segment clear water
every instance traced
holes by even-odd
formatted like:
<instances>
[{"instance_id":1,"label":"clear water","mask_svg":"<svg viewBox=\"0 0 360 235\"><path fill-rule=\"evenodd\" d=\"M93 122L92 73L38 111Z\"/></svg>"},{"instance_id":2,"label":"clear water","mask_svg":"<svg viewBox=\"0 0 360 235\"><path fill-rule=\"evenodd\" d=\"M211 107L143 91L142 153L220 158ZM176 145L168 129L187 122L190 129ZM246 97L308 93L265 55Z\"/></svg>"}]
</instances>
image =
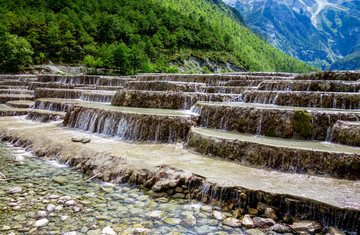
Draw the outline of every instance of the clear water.
<instances>
[{"instance_id":1,"label":"clear water","mask_svg":"<svg viewBox=\"0 0 360 235\"><path fill-rule=\"evenodd\" d=\"M201 204L181 199L167 201L153 199L137 188L126 185L114 185L95 180L86 182L87 176L64 165L54 161L46 161L26 152L22 149L0 142L0 170L9 180L0 182L0 234L8 234L12 231L16 234L27 234L34 230L34 222L39 219L36 214L40 211L47 211L48 204L65 205L58 199L50 199L49 195L68 196L76 202L76 206L65 206L58 212L48 212L45 218L49 220L48 224L35 230L35 234L61 234L72 231L76 231L80 234L87 234L92 231L99 234L103 228L109 226L119 234L131 234L135 228L147 228L151 230L151 234L242 234L242 228L231 228L212 218L211 214L200 210ZM193 215L197 221L196 225L189 225L182 221L189 215ZM53 178L63 176L69 181L62 185L54 182ZM9 194L8 190L15 187L20 187L24 190L18 194ZM162 211L161 217L156 219L150 218L149 214L155 211ZM2 230L8 226L12 229L6 231ZM62 216L69 216L62 222ZM80 207L79 213L74 211Z\"/></svg>"}]
</instances>

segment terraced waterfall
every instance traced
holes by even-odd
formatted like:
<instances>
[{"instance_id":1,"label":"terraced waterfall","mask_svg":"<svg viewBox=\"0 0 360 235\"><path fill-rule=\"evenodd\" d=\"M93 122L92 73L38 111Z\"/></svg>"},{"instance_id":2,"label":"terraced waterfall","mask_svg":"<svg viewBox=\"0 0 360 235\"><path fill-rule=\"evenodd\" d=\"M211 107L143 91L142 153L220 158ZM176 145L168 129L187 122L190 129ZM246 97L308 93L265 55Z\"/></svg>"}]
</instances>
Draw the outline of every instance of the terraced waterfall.
<instances>
[{"instance_id":1,"label":"terraced waterfall","mask_svg":"<svg viewBox=\"0 0 360 235\"><path fill-rule=\"evenodd\" d=\"M268 233L321 234L360 234L360 72L324 72L308 74L268 73L254 72L248 73L198 75L176 74L143 74L125 77L38 75L0 75L0 135L0 232L6 234L162 234L166 233L199 234L264 234Z\"/></svg>"}]
</instances>

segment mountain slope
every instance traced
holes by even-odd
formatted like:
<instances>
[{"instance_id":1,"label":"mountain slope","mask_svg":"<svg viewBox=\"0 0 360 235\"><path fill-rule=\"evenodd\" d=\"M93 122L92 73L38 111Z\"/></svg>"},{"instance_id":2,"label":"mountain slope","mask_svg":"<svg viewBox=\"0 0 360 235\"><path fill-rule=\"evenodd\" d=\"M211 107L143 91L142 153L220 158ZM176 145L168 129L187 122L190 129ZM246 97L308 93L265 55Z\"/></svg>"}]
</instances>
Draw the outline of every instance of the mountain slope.
<instances>
[{"instance_id":1,"label":"mountain slope","mask_svg":"<svg viewBox=\"0 0 360 235\"><path fill-rule=\"evenodd\" d=\"M343 58L336 61L332 64L330 69L333 70L360 70L360 51L358 51L348 56Z\"/></svg>"},{"instance_id":2,"label":"mountain slope","mask_svg":"<svg viewBox=\"0 0 360 235\"><path fill-rule=\"evenodd\" d=\"M122 73L137 72L150 72L165 71L169 60L181 60L194 56L202 58L210 58L216 61L233 63L246 70L302 72L313 71L313 68L282 53L272 47L243 25L242 16L219 0L122 0L24 0L20 1L0 0L0 43L10 37L5 35L16 35L30 43L34 52L32 61L39 62L49 60L73 63L82 62L86 57L86 63L97 66L117 67ZM1 65L6 65L7 61L0 61Z\"/></svg>"},{"instance_id":3,"label":"mountain slope","mask_svg":"<svg viewBox=\"0 0 360 235\"><path fill-rule=\"evenodd\" d=\"M244 17L245 22L256 32L264 36L269 42L273 46L290 55L300 59L312 65L320 67L324 69L329 67L332 63L338 59L360 50L360 1L350 0L281 0L277 1L273 0L223 0L228 4L235 7Z\"/></svg>"}]
</instances>

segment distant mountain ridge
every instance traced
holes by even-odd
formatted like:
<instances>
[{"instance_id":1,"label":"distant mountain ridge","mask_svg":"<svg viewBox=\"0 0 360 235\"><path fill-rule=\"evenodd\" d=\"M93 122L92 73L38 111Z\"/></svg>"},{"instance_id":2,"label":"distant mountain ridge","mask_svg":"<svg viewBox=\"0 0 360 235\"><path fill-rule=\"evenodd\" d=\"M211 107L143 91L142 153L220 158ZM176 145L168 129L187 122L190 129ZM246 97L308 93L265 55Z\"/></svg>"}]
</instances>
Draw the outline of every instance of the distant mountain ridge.
<instances>
[{"instance_id":1,"label":"distant mountain ridge","mask_svg":"<svg viewBox=\"0 0 360 235\"><path fill-rule=\"evenodd\" d=\"M300 59L312 65L327 69L337 60L359 51L360 51L360 1L356 0L250 0L222 0L227 4L236 8L243 16L246 23L256 32L260 34L268 40L270 44L290 55Z\"/></svg>"}]
</instances>

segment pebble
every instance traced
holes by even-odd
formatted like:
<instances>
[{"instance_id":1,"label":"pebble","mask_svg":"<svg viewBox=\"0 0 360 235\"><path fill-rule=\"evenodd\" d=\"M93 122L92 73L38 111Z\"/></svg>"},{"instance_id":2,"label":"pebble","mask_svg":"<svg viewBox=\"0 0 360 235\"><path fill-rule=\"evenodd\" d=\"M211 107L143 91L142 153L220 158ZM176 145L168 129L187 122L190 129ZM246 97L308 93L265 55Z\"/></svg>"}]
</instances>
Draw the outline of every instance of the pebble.
<instances>
[{"instance_id":1,"label":"pebble","mask_svg":"<svg viewBox=\"0 0 360 235\"><path fill-rule=\"evenodd\" d=\"M116 233L112 228L108 226L109 227L105 227L101 232L101 235L116 235Z\"/></svg>"},{"instance_id":2,"label":"pebble","mask_svg":"<svg viewBox=\"0 0 360 235\"><path fill-rule=\"evenodd\" d=\"M36 221L35 220L34 227L41 227L47 225L49 222L49 220L45 219L41 219Z\"/></svg>"},{"instance_id":3,"label":"pebble","mask_svg":"<svg viewBox=\"0 0 360 235\"><path fill-rule=\"evenodd\" d=\"M136 228L134 231L134 235L141 235L150 234L151 232L151 230L146 228Z\"/></svg>"},{"instance_id":4,"label":"pebble","mask_svg":"<svg viewBox=\"0 0 360 235\"><path fill-rule=\"evenodd\" d=\"M250 215L245 215L242 220L241 222L243 226L250 228L256 227L255 226L254 222L251 218Z\"/></svg>"},{"instance_id":5,"label":"pebble","mask_svg":"<svg viewBox=\"0 0 360 235\"><path fill-rule=\"evenodd\" d=\"M81 207L77 206L75 206L74 208L73 206L73 211L76 212L80 212L82 210Z\"/></svg>"},{"instance_id":6,"label":"pebble","mask_svg":"<svg viewBox=\"0 0 360 235\"><path fill-rule=\"evenodd\" d=\"M62 185L63 184L67 183L68 182L68 178L63 176L57 176L59 177L55 177L53 180L53 181Z\"/></svg>"},{"instance_id":7,"label":"pebble","mask_svg":"<svg viewBox=\"0 0 360 235\"><path fill-rule=\"evenodd\" d=\"M59 205L55 207L54 210L56 212L58 212L62 210L63 208L63 206Z\"/></svg>"},{"instance_id":8,"label":"pebble","mask_svg":"<svg viewBox=\"0 0 360 235\"><path fill-rule=\"evenodd\" d=\"M57 199L61 196L53 194L48 197L50 199Z\"/></svg>"},{"instance_id":9,"label":"pebble","mask_svg":"<svg viewBox=\"0 0 360 235\"><path fill-rule=\"evenodd\" d=\"M187 215L184 220L185 223L191 225L196 225L197 221L195 216L191 215Z\"/></svg>"},{"instance_id":10,"label":"pebble","mask_svg":"<svg viewBox=\"0 0 360 235\"><path fill-rule=\"evenodd\" d=\"M257 227L272 226L276 223L273 219L268 218L264 218L257 217L253 218L253 220L255 224Z\"/></svg>"},{"instance_id":11,"label":"pebble","mask_svg":"<svg viewBox=\"0 0 360 235\"><path fill-rule=\"evenodd\" d=\"M275 211L271 208L266 208L264 213L267 218L270 218L274 220L277 220L278 218L276 215Z\"/></svg>"},{"instance_id":12,"label":"pebble","mask_svg":"<svg viewBox=\"0 0 360 235\"><path fill-rule=\"evenodd\" d=\"M334 227L330 226L328 232L327 230L327 235L344 235L346 234L342 232Z\"/></svg>"},{"instance_id":13,"label":"pebble","mask_svg":"<svg viewBox=\"0 0 360 235\"><path fill-rule=\"evenodd\" d=\"M12 188L8 190L8 193L11 194L21 193L23 190L21 187L14 187L16 188Z\"/></svg>"},{"instance_id":14,"label":"pebble","mask_svg":"<svg viewBox=\"0 0 360 235\"><path fill-rule=\"evenodd\" d=\"M272 226L269 229L272 231L279 233L285 233L289 231L288 227L284 225L280 224L276 224Z\"/></svg>"},{"instance_id":15,"label":"pebble","mask_svg":"<svg viewBox=\"0 0 360 235\"><path fill-rule=\"evenodd\" d=\"M226 216L223 212L219 211L213 211L212 214L213 217L218 220L222 220L226 219Z\"/></svg>"},{"instance_id":16,"label":"pebble","mask_svg":"<svg viewBox=\"0 0 360 235\"><path fill-rule=\"evenodd\" d=\"M57 207L53 204L49 204L49 206L48 204L46 208L48 212L50 212L55 211L53 210Z\"/></svg>"},{"instance_id":17,"label":"pebble","mask_svg":"<svg viewBox=\"0 0 360 235\"><path fill-rule=\"evenodd\" d=\"M35 216L38 218L42 218L47 216L47 212L45 211L38 211Z\"/></svg>"},{"instance_id":18,"label":"pebble","mask_svg":"<svg viewBox=\"0 0 360 235\"><path fill-rule=\"evenodd\" d=\"M64 221L70 217L65 215L63 217L62 215L60 219L62 220L60 221Z\"/></svg>"},{"instance_id":19,"label":"pebble","mask_svg":"<svg viewBox=\"0 0 360 235\"><path fill-rule=\"evenodd\" d=\"M67 232L62 235L77 235L79 234L75 231L71 231L73 232Z\"/></svg>"},{"instance_id":20,"label":"pebble","mask_svg":"<svg viewBox=\"0 0 360 235\"><path fill-rule=\"evenodd\" d=\"M181 220L177 218L167 218L161 221L164 221L162 222L172 225L177 225L181 223Z\"/></svg>"},{"instance_id":21,"label":"pebble","mask_svg":"<svg viewBox=\"0 0 360 235\"><path fill-rule=\"evenodd\" d=\"M6 231L11 230L11 227L9 226L4 226L0 228L0 231Z\"/></svg>"},{"instance_id":22,"label":"pebble","mask_svg":"<svg viewBox=\"0 0 360 235\"><path fill-rule=\"evenodd\" d=\"M223 222L225 225L233 227L240 227L241 225L241 221L233 217L230 217L226 219Z\"/></svg>"},{"instance_id":23,"label":"pebble","mask_svg":"<svg viewBox=\"0 0 360 235\"><path fill-rule=\"evenodd\" d=\"M149 217L153 219L160 219L162 215L164 212L162 211L153 211L149 214L148 218Z\"/></svg>"},{"instance_id":24,"label":"pebble","mask_svg":"<svg viewBox=\"0 0 360 235\"><path fill-rule=\"evenodd\" d=\"M209 212L209 213L213 211L213 208L210 206L201 206L201 208L200 209L205 212Z\"/></svg>"},{"instance_id":25,"label":"pebble","mask_svg":"<svg viewBox=\"0 0 360 235\"><path fill-rule=\"evenodd\" d=\"M75 206L76 204L75 200L70 200L65 202L65 206Z\"/></svg>"},{"instance_id":26,"label":"pebble","mask_svg":"<svg viewBox=\"0 0 360 235\"><path fill-rule=\"evenodd\" d=\"M22 162L26 159L21 155L16 155L15 160L15 161L20 162Z\"/></svg>"}]
</instances>

